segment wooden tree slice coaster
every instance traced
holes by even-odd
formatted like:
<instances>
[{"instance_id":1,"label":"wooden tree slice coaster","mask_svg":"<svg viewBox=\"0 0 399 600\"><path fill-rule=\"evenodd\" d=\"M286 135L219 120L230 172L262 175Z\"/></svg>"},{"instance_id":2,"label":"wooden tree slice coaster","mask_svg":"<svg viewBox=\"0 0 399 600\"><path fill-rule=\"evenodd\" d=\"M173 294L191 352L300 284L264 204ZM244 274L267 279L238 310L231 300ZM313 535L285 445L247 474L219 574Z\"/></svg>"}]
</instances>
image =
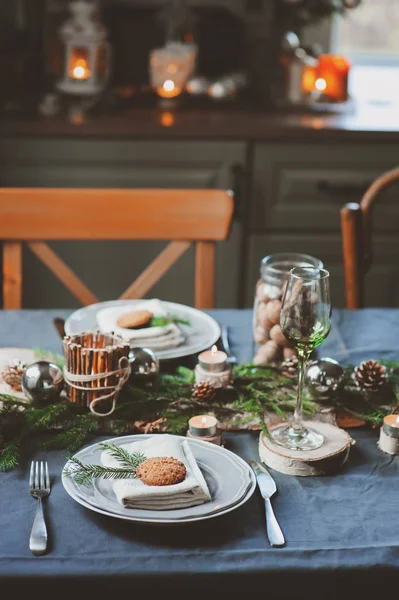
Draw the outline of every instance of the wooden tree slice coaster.
<instances>
[{"instance_id":1,"label":"wooden tree slice coaster","mask_svg":"<svg viewBox=\"0 0 399 600\"><path fill-rule=\"evenodd\" d=\"M304 425L322 434L325 439L324 444L316 450L306 451L290 450L276 444L264 434L260 433L259 444L259 454L261 461L271 468L285 474L297 476L313 476L330 475L338 471L348 459L350 448L355 442L346 431L328 423L316 421L309 422L305 421Z\"/></svg>"}]
</instances>

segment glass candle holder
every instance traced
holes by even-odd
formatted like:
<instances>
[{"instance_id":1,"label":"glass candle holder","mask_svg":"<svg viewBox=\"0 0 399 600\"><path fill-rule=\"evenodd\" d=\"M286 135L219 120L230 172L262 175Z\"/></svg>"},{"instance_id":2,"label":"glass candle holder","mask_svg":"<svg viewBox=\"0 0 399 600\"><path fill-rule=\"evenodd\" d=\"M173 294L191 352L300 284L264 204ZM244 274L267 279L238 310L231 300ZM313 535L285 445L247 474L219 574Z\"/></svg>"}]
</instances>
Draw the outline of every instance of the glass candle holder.
<instances>
[{"instance_id":1,"label":"glass candle holder","mask_svg":"<svg viewBox=\"0 0 399 600\"><path fill-rule=\"evenodd\" d=\"M318 82L318 91L322 91L328 100L332 102L344 102L348 100L348 81L350 69L350 64L346 57L329 54L319 56L318 75L316 82Z\"/></svg>"},{"instance_id":2,"label":"glass candle holder","mask_svg":"<svg viewBox=\"0 0 399 600\"><path fill-rule=\"evenodd\" d=\"M194 43L170 42L163 47L154 49L150 54L149 71L150 69L150 83L153 88L160 97L165 99L174 98L180 95L184 89L195 68L196 54L196 47Z\"/></svg>"}]
</instances>

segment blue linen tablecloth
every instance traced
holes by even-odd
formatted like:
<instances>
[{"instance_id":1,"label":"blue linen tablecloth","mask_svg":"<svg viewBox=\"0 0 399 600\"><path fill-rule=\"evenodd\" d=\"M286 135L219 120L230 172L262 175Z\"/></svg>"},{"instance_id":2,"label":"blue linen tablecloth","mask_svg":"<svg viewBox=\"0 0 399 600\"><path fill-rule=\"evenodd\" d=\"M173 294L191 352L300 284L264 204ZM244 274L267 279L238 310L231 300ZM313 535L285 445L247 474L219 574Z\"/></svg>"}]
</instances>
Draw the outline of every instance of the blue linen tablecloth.
<instances>
[{"instance_id":1,"label":"blue linen tablecloth","mask_svg":"<svg viewBox=\"0 0 399 600\"><path fill-rule=\"evenodd\" d=\"M350 432L355 440L347 465L335 477L297 478L273 472L278 488L273 504L287 541L285 548L271 548L266 537L263 504L257 491L246 504L229 514L205 521L183 525L159 526L132 523L96 514L75 503L65 492L60 481L60 474L66 458L65 450L40 453L35 457L48 459L52 478L52 492L45 507L50 537L49 554L36 558L29 552L28 542L36 505L28 494L28 472L31 456L26 456L17 470L0 474L0 590L15 593L28 592L39 598L39 590L46 590L49 596L57 593L98 598L120 593L151 598L167 595L189 598L222 596L228 598L259 594L272 598L358 598L373 597L399 581L399 459L382 453L377 447L377 432L361 428ZM334 310L332 330L319 353L347 363L374 357L399 359L399 311L392 309L367 309L360 311ZM53 316L66 316L72 311L0 311L0 345L10 347L40 347L60 352L61 344L52 323ZM252 354L251 311L218 310L211 312L219 322L229 325L232 346L240 361L250 360ZM258 434L244 432L226 434L226 447L246 459L257 458Z\"/></svg>"}]
</instances>

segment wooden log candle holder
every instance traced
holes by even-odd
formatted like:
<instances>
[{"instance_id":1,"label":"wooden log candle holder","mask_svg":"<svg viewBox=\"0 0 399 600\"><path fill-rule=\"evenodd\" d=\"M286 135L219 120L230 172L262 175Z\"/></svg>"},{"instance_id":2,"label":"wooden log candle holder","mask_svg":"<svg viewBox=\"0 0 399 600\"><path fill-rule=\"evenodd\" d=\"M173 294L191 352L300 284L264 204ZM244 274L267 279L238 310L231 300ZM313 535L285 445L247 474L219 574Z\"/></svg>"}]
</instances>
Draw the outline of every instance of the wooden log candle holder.
<instances>
[{"instance_id":1,"label":"wooden log candle holder","mask_svg":"<svg viewBox=\"0 0 399 600\"><path fill-rule=\"evenodd\" d=\"M271 438L262 432L260 435L258 448L261 461L271 468L285 474L297 476L318 476L335 474L348 460L350 449L354 442L347 432L331 424L318 421L305 422L304 425L313 429L322 434L325 440L323 445L315 450L305 451L291 450L280 446L273 442Z\"/></svg>"},{"instance_id":2,"label":"wooden log candle holder","mask_svg":"<svg viewBox=\"0 0 399 600\"><path fill-rule=\"evenodd\" d=\"M119 393L130 374L130 363L128 358L130 347L121 337L113 333L105 334L98 332L89 332L64 337L63 343L65 358L64 377L67 396L71 402L88 407L92 413L98 416L109 416L114 410ZM104 412L97 412L96 406L100 404L104 404L109 409Z\"/></svg>"}]
</instances>

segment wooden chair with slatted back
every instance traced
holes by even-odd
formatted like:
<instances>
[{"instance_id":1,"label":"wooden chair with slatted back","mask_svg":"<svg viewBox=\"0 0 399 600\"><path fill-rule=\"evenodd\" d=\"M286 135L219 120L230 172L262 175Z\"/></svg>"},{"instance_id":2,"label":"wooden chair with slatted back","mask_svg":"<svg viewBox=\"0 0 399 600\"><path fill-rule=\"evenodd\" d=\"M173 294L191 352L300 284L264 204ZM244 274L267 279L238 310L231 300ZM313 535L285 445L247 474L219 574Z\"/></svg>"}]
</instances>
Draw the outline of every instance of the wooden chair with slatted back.
<instances>
[{"instance_id":1,"label":"wooden chair with slatted back","mask_svg":"<svg viewBox=\"0 0 399 600\"><path fill-rule=\"evenodd\" d=\"M165 248L119 298L142 298L188 248L195 242L195 306L202 309L214 307L214 297L215 242L227 240L233 212L233 198L231 192L220 190L122 189L58 189L2 188L0 192L0 239L3 243L3 309L21 309L22 287L22 242L26 243L33 252L85 306L99 301L78 277L53 251L45 241L54 240L166 240L170 242Z\"/></svg>"},{"instance_id":2,"label":"wooden chair with slatted back","mask_svg":"<svg viewBox=\"0 0 399 600\"><path fill-rule=\"evenodd\" d=\"M381 192L399 180L399 167L383 173L368 187L359 203L350 203L341 208L341 228L344 264L346 299L346 306L351 309L362 308L364 304L364 279L371 266L373 258L372 243L372 214L374 203L379 197Z\"/></svg>"}]
</instances>

